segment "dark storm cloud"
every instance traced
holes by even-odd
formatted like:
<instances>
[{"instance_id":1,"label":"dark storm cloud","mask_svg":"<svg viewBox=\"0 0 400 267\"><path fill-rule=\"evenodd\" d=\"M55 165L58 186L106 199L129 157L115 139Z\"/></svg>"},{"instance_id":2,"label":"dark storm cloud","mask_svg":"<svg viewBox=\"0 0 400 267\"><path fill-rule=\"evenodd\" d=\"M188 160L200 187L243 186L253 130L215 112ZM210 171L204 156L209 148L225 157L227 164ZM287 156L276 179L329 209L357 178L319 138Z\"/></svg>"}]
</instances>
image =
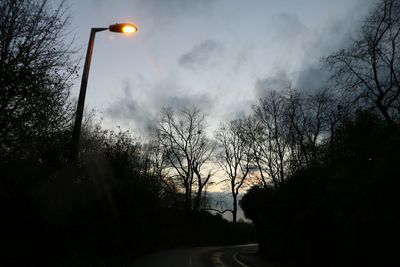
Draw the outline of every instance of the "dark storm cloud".
<instances>
[{"instance_id":1,"label":"dark storm cloud","mask_svg":"<svg viewBox=\"0 0 400 267\"><path fill-rule=\"evenodd\" d=\"M223 51L222 45L213 40L207 40L203 42L194 46L191 50L184 54L178 59L178 63L181 67L193 70L200 68L209 67L213 65L217 60Z\"/></svg>"},{"instance_id":2,"label":"dark storm cloud","mask_svg":"<svg viewBox=\"0 0 400 267\"><path fill-rule=\"evenodd\" d=\"M360 32L363 20L368 13L368 8L365 8L365 5L371 5L374 0L359 0L343 19L338 20L328 26L319 34L315 35L309 48L306 52L302 67L298 71L297 79L294 81L294 85L297 89L309 91L312 91L324 88L329 85L331 73L326 69L324 69L320 60L330 55L336 51L348 47L355 40ZM361 9L365 12L360 12Z\"/></svg>"},{"instance_id":3,"label":"dark storm cloud","mask_svg":"<svg viewBox=\"0 0 400 267\"><path fill-rule=\"evenodd\" d=\"M274 42L278 44L281 49L281 52L287 51L287 53L282 54L282 61L274 62L274 71L269 73L264 78L258 78L255 83L255 94L258 99L265 97L267 92L273 90L279 91L284 90L297 86L297 81L293 84L296 70L300 73L299 76L302 76L304 71L308 68L308 63L301 65L299 69L295 70L291 69L289 66L293 61L303 54L307 46L314 36L310 29L306 27L297 14L282 13L273 18L275 23L273 38ZM309 76L304 76L305 80L301 79L304 85L308 82ZM296 58L291 58L287 55L295 56Z\"/></svg>"},{"instance_id":4,"label":"dark storm cloud","mask_svg":"<svg viewBox=\"0 0 400 267\"><path fill-rule=\"evenodd\" d=\"M339 19L323 27L317 32L310 31L302 22L297 15L291 14L282 14L277 17L277 32L276 37L281 42L296 41L301 43L301 49L299 52L304 54L300 66L290 72L279 66L282 70L272 75L267 75L267 77L256 81L255 89L257 97L263 97L268 90L279 90L286 89L290 86L295 89L307 91L313 91L325 88L329 86L331 73L326 69L324 69L321 60L338 50L347 47L357 38L363 21L368 13L368 9L364 6L371 6L374 0L360 0L352 8L348 10L346 15Z\"/></svg>"},{"instance_id":5,"label":"dark storm cloud","mask_svg":"<svg viewBox=\"0 0 400 267\"><path fill-rule=\"evenodd\" d=\"M286 72L284 71L280 71L273 75L268 77L264 79L257 79L255 86L256 93L257 99L265 97L266 93L267 92L273 90L279 91L280 90L284 90L290 88L291 84Z\"/></svg>"},{"instance_id":6,"label":"dark storm cloud","mask_svg":"<svg viewBox=\"0 0 400 267\"><path fill-rule=\"evenodd\" d=\"M295 87L298 89L306 91L314 91L325 88L328 84L329 82L330 74L328 71L318 67L319 66L308 66L310 67L301 69L295 83Z\"/></svg>"}]
</instances>

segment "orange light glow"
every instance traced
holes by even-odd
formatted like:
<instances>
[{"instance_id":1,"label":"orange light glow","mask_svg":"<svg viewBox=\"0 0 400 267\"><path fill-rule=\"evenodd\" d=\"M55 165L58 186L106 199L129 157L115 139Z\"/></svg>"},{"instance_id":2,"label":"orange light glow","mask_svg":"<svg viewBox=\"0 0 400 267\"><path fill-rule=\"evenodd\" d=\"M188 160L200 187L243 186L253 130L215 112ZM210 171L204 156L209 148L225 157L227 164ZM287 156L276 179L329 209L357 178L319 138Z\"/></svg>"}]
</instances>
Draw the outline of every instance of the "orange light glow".
<instances>
[{"instance_id":1,"label":"orange light glow","mask_svg":"<svg viewBox=\"0 0 400 267\"><path fill-rule=\"evenodd\" d=\"M122 27L122 32L125 33L133 33L137 31L137 28L131 25L127 25Z\"/></svg>"}]
</instances>

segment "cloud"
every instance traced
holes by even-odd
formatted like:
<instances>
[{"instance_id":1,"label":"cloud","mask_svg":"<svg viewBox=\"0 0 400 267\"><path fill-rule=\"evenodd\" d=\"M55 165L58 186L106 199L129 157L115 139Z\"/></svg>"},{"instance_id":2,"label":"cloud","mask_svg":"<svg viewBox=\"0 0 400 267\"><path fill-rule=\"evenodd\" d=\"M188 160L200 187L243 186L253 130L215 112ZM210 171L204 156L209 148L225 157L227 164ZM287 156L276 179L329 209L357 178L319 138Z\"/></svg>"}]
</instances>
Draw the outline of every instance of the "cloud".
<instances>
[{"instance_id":1,"label":"cloud","mask_svg":"<svg viewBox=\"0 0 400 267\"><path fill-rule=\"evenodd\" d=\"M256 48L257 48L255 44L251 42L249 42L244 45L236 52L236 56L234 58L232 70L236 73L243 70L246 66L250 66L254 68L254 56Z\"/></svg>"},{"instance_id":2,"label":"cloud","mask_svg":"<svg viewBox=\"0 0 400 267\"><path fill-rule=\"evenodd\" d=\"M303 40L310 34L310 30L304 25L297 14L281 13L276 18L275 38L279 39L279 42L283 42L288 41L295 39L299 39Z\"/></svg>"},{"instance_id":3,"label":"cloud","mask_svg":"<svg viewBox=\"0 0 400 267\"><path fill-rule=\"evenodd\" d=\"M127 125L133 125L136 130L145 132L154 127L156 122L154 117L149 109L145 106L137 101L132 94L133 90L128 81L123 88L123 97L119 100L115 102L108 108L107 112L108 116L112 121L116 121L120 124Z\"/></svg>"},{"instance_id":4,"label":"cloud","mask_svg":"<svg viewBox=\"0 0 400 267\"><path fill-rule=\"evenodd\" d=\"M279 91L280 90L284 90L290 88L291 84L290 80L286 72L282 70L280 71L279 71L274 75L269 76L263 79L257 79L255 86L256 94L257 98L262 98L266 96L266 92L273 90Z\"/></svg>"},{"instance_id":5,"label":"cloud","mask_svg":"<svg viewBox=\"0 0 400 267\"><path fill-rule=\"evenodd\" d=\"M313 91L328 87L330 82L329 79L331 75L328 70L322 68L321 59L330 55L339 49L348 47L353 42L361 28L362 23L369 9L364 6L371 6L373 0L359 0L340 17L335 17L320 25L312 30L308 29L296 14L281 14L276 18L277 26L275 30L275 37L280 45L283 44L291 48L285 56L289 55L289 63L287 67L284 62L277 62L275 67L281 70L256 81L255 90L257 97L263 97L266 91L271 90L280 90L288 88L290 85L295 89L307 91ZM294 59L297 59L297 63L294 63Z\"/></svg>"},{"instance_id":6,"label":"cloud","mask_svg":"<svg viewBox=\"0 0 400 267\"><path fill-rule=\"evenodd\" d=\"M200 69L207 67L211 67L212 65L216 63L216 59L220 56L223 51L222 45L213 40L207 40L203 42L194 46L191 50L184 54L178 59L178 63L181 67L193 70Z\"/></svg>"},{"instance_id":7,"label":"cloud","mask_svg":"<svg viewBox=\"0 0 400 267\"><path fill-rule=\"evenodd\" d=\"M175 22L180 19L186 17L202 16L212 10L213 5L214 1L212 0L191 1L185 0L137 0L132 2L132 7L134 10L138 10L147 18L151 18L150 20L159 27L169 25L173 22Z\"/></svg>"},{"instance_id":8,"label":"cloud","mask_svg":"<svg viewBox=\"0 0 400 267\"><path fill-rule=\"evenodd\" d=\"M329 72L316 66L309 66L309 67L301 69L296 80L294 85L298 89L306 91L316 91L324 88L328 85L330 76Z\"/></svg>"},{"instance_id":9,"label":"cloud","mask_svg":"<svg viewBox=\"0 0 400 267\"><path fill-rule=\"evenodd\" d=\"M110 105L106 111L105 123L113 126L118 125L126 129L134 129L137 133L146 134L156 127L158 122L158 115L163 107L172 107L179 110L189 107L196 106L207 115L207 112L213 109L216 100L208 93L191 93L189 91L186 95L182 94L182 90L178 90L177 86L173 80L168 83L150 83L141 77L141 81L132 86L130 82L126 82L123 87L123 93L121 97Z\"/></svg>"},{"instance_id":10,"label":"cloud","mask_svg":"<svg viewBox=\"0 0 400 267\"><path fill-rule=\"evenodd\" d=\"M161 0L137 0L136 3L140 6L145 6L150 7L154 10L152 11L158 10L163 13L179 12L183 11L194 10L200 10L212 4L213 0L190 1L186 0L167 0L169 1Z\"/></svg>"},{"instance_id":11,"label":"cloud","mask_svg":"<svg viewBox=\"0 0 400 267\"><path fill-rule=\"evenodd\" d=\"M209 94L204 93L202 94L194 94L187 96L176 96L178 95L168 97L165 102L165 106L170 107L172 107L178 110L179 110L193 106L195 106L199 108L202 112L207 112L205 111L211 110L214 105L215 101Z\"/></svg>"},{"instance_id":12,"label":"cloud","mask_svg":"<svg viewBox=\"0 0 400 267\"><path fill-rule=\"evenodd\" d=\"M256 4L238 2L206 0L197 1L179 0L125 0L114 2L110 0L100 0L104 3L104 9L117 6L119 11L129 12L135 15L143 29L137 37L137 44L143 46L136 55L145 57L151 54L151 58L139 71L146 77L143 83L130 74L132 86L126 85L121 99L110 107L110 115L113 120L131 123L136 128L146 129L150 127L162 106L171 106L179 108L194 104L207 111L214 113L210 121L215 121L221 118L243 116L257 99L264 96L267 90L279 90L286 89L290 86L302 90L313 90L323 86L328 74L320 69L319 58L347 45L349 37L360 28L354 21L359 21L362 11L368 9L363 5L374 0L351 0L343 8L338 4L332 4L336 9L323 10L325 15L312 14L308 8L286 8L287 4L272 3L260 1ZM318 5L320 10L326 4ZM353 8L355 1L360 4Z\"/></svg>"},{"instance_id":13,"label":"cloud","mask_svg":"<svg viewBox=\"0 0 400 267\"><path fill-rule=\"evenodd\" d=\"M328 56L338 50L350 46L358 34L369 9L364 6L371 6L374 0L359 0L348 11L343 17L335 20L320 29L320 32L315 33L313 37L310 41L305 51L301 66L297 72L297 77L294 81L294 87L301 90L314 91L328 86L330 82L329 80L331 73L327 70L322 68L321 59Z\"/></svg>"}]
</instances>

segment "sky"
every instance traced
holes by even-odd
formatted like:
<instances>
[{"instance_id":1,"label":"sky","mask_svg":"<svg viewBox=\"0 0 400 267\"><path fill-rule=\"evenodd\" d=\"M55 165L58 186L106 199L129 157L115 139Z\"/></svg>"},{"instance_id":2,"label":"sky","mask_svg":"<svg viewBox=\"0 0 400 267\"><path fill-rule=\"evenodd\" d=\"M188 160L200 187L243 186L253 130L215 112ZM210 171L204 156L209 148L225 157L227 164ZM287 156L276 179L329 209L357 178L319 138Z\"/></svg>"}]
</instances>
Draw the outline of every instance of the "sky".
<instances>
[{"instance_id":1,"label":"sky","mask_svg":"<svg viewBox=\"0 0 400 267\"><path fill-rule=\"evenodd\" d=\"M131 36L108 32L97 32L86 98L86 110L94 109L98 111L104 127L112 129L118 126L143 135L156 123L161 107L181 108L195 104L207 115L210 132L217 127L220 122L249 114L252 108L268 89L280 90L290 86L302 90L314 90L323 86L329 75L320 69L320 58L348 45L357 35L362 20L375 0L184 0L68 0L72 17L70 27L75 39L75 46L79 49L78 56L84 57L91 27L104 27L119 22L134 22L140 30ZM77 78L72 91L73 96L77 96L80 82Z\"/></svg>"}]
</instances>

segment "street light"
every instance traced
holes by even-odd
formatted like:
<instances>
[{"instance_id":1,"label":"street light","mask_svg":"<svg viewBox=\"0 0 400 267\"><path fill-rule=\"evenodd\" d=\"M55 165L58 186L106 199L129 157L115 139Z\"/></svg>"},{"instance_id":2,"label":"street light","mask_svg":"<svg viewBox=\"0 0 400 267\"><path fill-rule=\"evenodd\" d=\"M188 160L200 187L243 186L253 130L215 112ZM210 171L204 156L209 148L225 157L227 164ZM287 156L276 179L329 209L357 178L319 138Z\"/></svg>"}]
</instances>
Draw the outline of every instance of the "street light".
<instances>
[{"instance_id":1,"label":"street light","mask_svg":"<svg viewBox=\"0 0 400 267\"><path fill-rule=\"evenodd\" d=\"M91 28L90 36L82 77L77 107L76 114L72 136L71 149L70 153L70 157L71 163L77 159L79 152L79 145L81 128L83 113L85 99L88 80L89 72L95 39L95 35L97 32L109 30L110 32L125 33L129 34L131 33L135 33L138 29L136 25L129 23L119 23L108 26L108 28Z\"/></svg>"}]
</instances>

